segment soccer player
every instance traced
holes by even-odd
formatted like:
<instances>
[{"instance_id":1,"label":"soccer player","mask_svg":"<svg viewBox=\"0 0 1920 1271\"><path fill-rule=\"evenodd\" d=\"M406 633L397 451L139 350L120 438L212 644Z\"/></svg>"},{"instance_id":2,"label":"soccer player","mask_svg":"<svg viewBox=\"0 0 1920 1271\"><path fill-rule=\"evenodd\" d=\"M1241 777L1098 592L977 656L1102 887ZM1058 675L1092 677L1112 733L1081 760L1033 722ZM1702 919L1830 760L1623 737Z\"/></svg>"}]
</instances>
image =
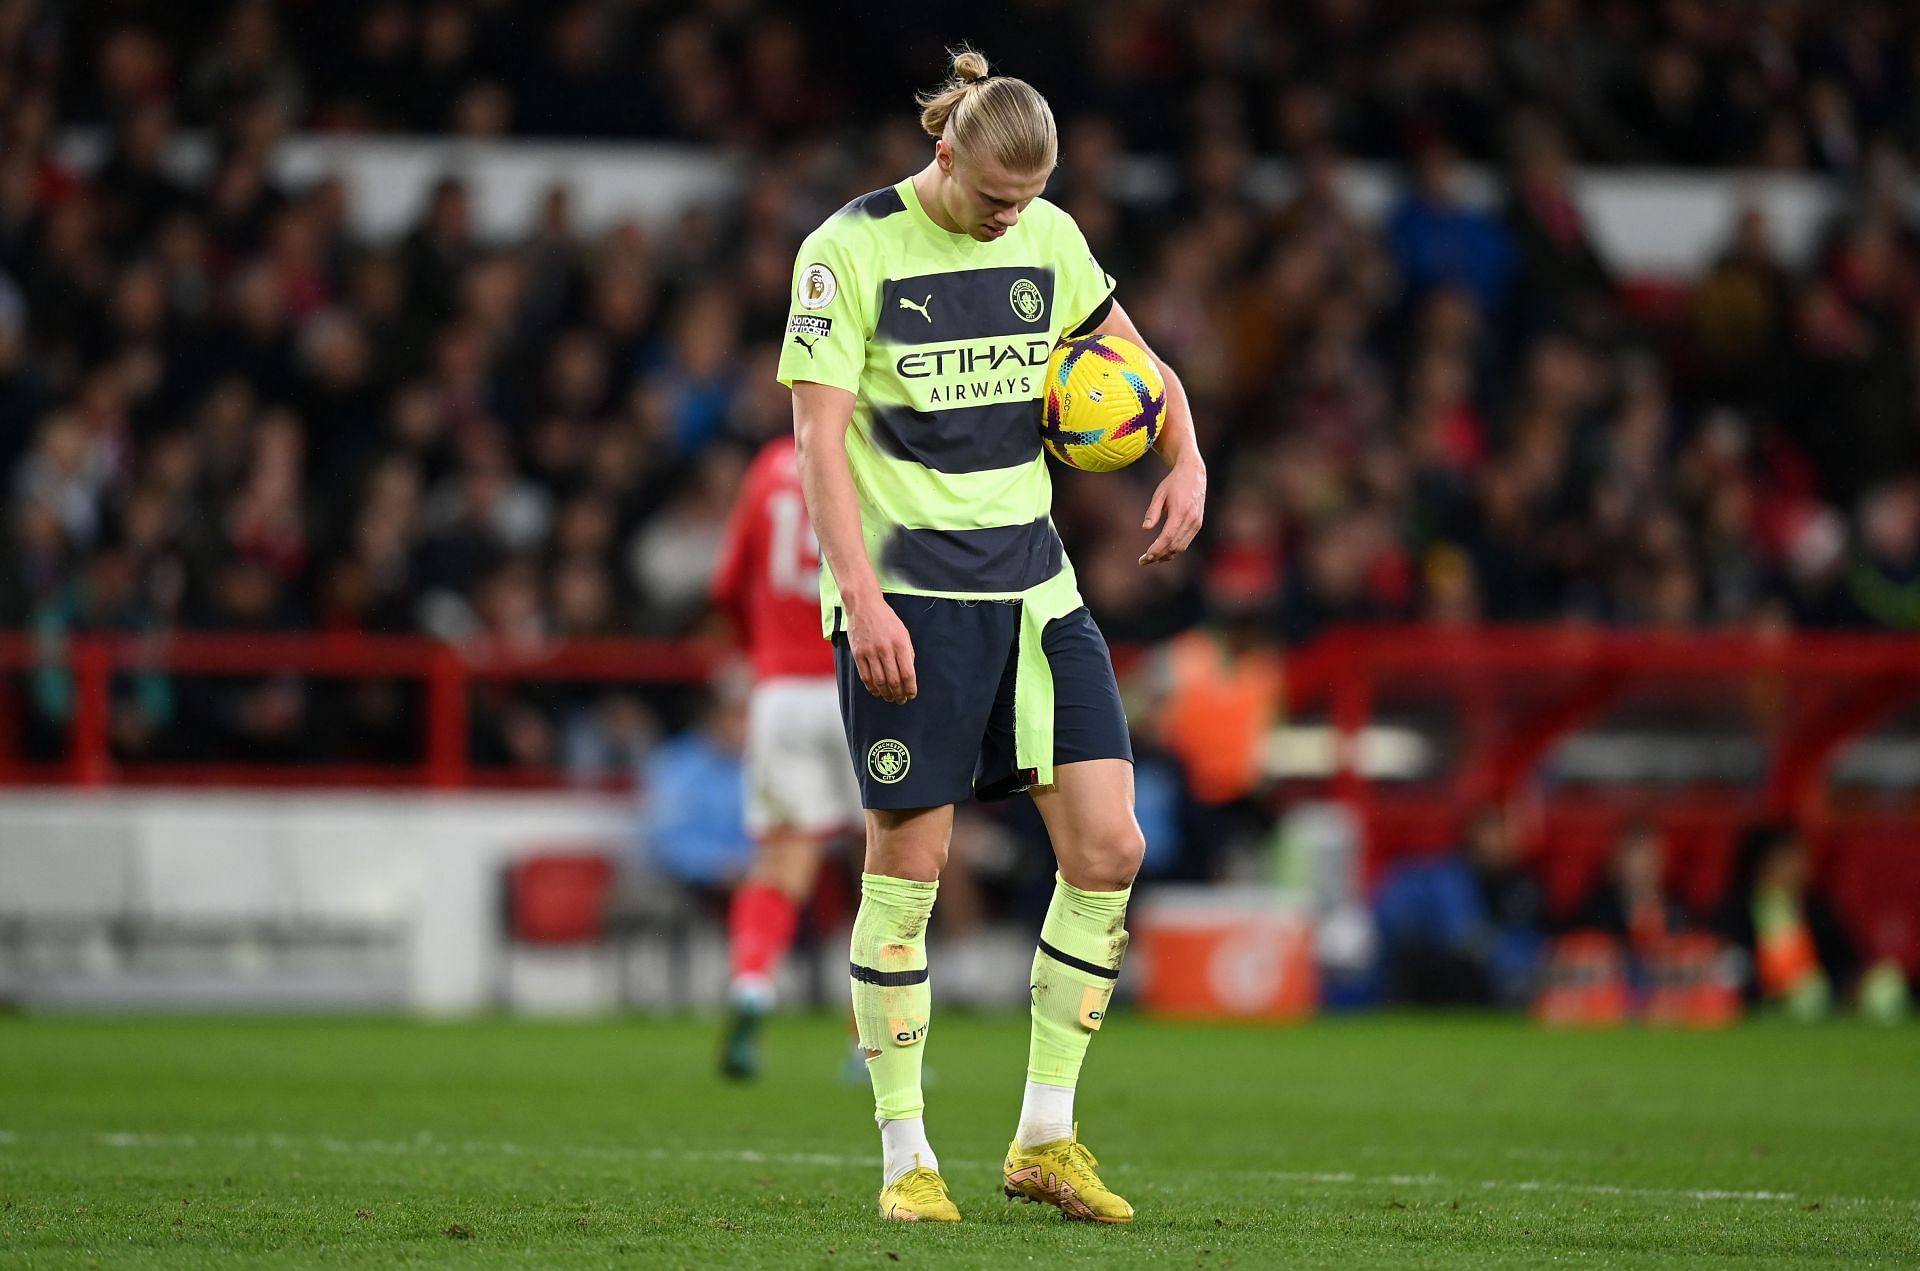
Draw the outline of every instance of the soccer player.
<instances>
[{"instance_id":1,"label":"soccer player","mask_svg":"<svg viewBox=\"0 0 1920 1271\"><path fill-rule=\"evenodd\" d=\"M819 548L803 502L792 437L768 442L751 464L729 523L710 593L716 606L728 615L749 651L755 681L749 700L745 755L747 827L755 842L754 866L731 898L729 921L731 983L720 1069L729 1077L746 1080L758 1074L760 1026L774 1002L774 975L792 942L800 912L812 894L825 841L860 824L863 812L839 717L831 647L820 638Z\"/></svg>"},{"instance_id":2,"label":"soccer player","mask_svg":"<svg viewBox=\"0 0 1920 1271\"><path fill-rule=\"evenodd\" d=\"M1089 1041L1102 1024L1127 941L1125 909L1145 844L1134 815L1129 735L1106 644L1087 613L1049 516L1051 489L1038 429L1045 363L1060 337L1105 332L1145 345L1071 217L1039 197L1057 158L1056 126L1045 98L1022 80L991 76L981 54L961 49L945 86L919 99L933 158L918 174L852 201L802 244L778 376L793 390L800 479L823 552L822 620L834 648L840 705L867 818L865 869L849 959L854 1012L875 1095L883 1152L882 1217L899 1220L958 1220L924 1127L921 1073L932 1002L924 939L959 799L1031 791L1056 853L1059 873L1030 974L1031 1040L1023 1107L1004 1165L1005 1194L1055 1205L1073 1218L1125 1223L1134 1211L1100 1181L1073 1119L1073 1093ZM1201 525L1206 477L1183 387L1163 363L1169 407L1158 450L1169 468L1144 513L1143 530L1160 528L1139 563L1164 562L1188 546Z\"/></svg>"}]
</instances>

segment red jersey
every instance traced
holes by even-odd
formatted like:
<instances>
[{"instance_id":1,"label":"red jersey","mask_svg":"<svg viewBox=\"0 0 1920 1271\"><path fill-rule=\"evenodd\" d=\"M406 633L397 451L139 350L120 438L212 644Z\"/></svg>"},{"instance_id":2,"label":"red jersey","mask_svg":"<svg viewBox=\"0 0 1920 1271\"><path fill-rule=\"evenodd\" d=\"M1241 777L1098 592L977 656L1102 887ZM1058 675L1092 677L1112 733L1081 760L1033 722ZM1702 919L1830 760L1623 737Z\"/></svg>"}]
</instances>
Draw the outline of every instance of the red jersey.
<instances>
[{"instance_id":1,"label":"red jersey","mask_svg":"<svg viewBox=\"0 0 1920 1271\"><path fill-rule=\"evenodd\" d=\"M731 516L711 589L712 599L733 621L749 653L757 679L781 676L831 676L834 672L832 646L821 635L818 543L805 509L797 467L795 442L789 436L766 444L750 466Z\"/></svg>"}]
</instances>

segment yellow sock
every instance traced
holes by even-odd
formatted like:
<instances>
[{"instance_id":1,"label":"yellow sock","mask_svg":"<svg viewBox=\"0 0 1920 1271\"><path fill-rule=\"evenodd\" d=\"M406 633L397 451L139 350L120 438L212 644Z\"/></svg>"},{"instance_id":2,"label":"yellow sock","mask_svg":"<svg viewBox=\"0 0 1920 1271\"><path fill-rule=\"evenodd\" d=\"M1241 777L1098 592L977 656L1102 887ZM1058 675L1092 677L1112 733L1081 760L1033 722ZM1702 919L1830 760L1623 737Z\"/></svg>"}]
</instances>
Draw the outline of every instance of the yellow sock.
<instances>
[{"instance_id":1,"label":"yellow sock","mask_svg":"<svg viewBox=\"0 0 1920 1271\"><path fill-rule=\"evenodd\" d=\"M884 1121L920 1117L925 1109L920 1080L930 1015L931 995L925 948L926 929L939 884L863 873L862 898L853 929L850 954L850 971L854 1016L875 1094L876 1119Z\"/></svg>"},{"instance_id":2,"label":"yellow sock","mask_svg":"<svg viewBox=\"0 0 1920 1271\"><path fill-rule=\"evenodd\" d=\"M1031 1035L1028 1077L1031 1082L1070 1089L1075 1086L1090 1039L1104 1022L1128 939L1124 920L1131 889L1109 892L1088 892L1072 887L1056 875L1056 887L1043 927L1031 974Z\"/></svg>"}]
</instances>

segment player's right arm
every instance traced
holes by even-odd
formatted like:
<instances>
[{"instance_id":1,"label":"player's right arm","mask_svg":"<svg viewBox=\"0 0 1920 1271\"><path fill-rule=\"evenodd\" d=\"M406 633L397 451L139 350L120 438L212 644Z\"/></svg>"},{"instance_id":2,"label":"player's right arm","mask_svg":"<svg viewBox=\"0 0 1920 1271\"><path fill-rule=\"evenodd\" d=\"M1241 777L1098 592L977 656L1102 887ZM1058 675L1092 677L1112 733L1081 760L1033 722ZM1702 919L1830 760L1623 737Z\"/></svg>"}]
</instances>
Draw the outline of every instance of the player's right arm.
<instances>
[{"instance_id":1,"label":"player's right arm","mask_svg":"<svg viewBox=\"0 0 1920 1271\"><path fill-rule=\"evenodd\" d=\"M904 626L885 600L866 550L857 496L846 446L873 321L869 289L861 282L862 264L872 256L846 221L830 220L804 242L796 263L793 293L778 377L793 390L797 465L805 503L824 559L840 592L850 653L863 683L875 696L897 705L917 694L913 647Z\"/></svg>"},{"instance_id":2,"label":"player's right arm","mask_svg":"<svg viewBox=\"0 0 1920 1271\"><path fill-rule=\"evenodd\" d=\"M912 699L917 694L912 643L905 627L884 598L865 547L856 492L846 451L846 436L855 406L855 394L835 386L799 380L792 384L798 468L805 502L823 555L838 586L844 609L849 650L867 690L894 705Z\"/></svg>"},{"instance_id":3,"label":"player's right arm","mask_svg":"<svg viewBox=\"0 0 1920 1271\"><path fill-rule=\"evenodd\" d=\"M717 565L709 589L709 598L716 609L724 615L732 626L736 637L744 644L749 642L748 574L755 558L765 556L758 548L766 464L764 450L749 469L727 523Z\"/></svg>"}]
</instances>

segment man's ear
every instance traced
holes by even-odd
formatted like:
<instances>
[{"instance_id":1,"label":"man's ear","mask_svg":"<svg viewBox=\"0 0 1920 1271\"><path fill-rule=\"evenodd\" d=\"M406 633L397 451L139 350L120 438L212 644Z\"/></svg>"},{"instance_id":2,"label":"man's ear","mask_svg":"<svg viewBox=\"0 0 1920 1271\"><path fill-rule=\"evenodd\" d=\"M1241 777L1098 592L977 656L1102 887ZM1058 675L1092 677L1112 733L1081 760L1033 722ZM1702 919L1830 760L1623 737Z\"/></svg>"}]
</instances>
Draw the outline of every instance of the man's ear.
<instances>
[{"instance_id":1,"label":"man's ear","mask_svg":"<svg viewBox=\"0 0 1920 1271\"><path fill-rule=\"evenodd\" d=\"M943 138L938 138L935 143L936 163L943 175L950 178L953 174L954 155L953 148L950 142Z\"/></svg>"}]
</instances>

